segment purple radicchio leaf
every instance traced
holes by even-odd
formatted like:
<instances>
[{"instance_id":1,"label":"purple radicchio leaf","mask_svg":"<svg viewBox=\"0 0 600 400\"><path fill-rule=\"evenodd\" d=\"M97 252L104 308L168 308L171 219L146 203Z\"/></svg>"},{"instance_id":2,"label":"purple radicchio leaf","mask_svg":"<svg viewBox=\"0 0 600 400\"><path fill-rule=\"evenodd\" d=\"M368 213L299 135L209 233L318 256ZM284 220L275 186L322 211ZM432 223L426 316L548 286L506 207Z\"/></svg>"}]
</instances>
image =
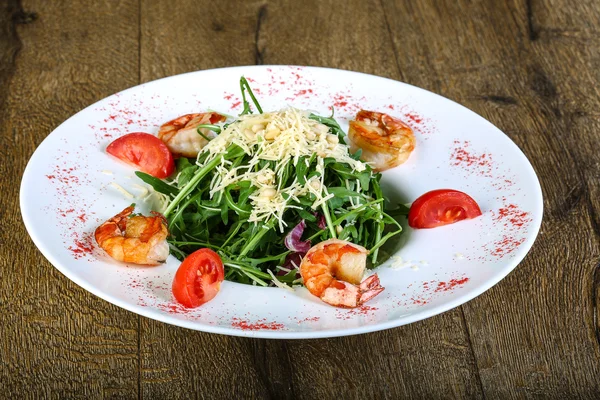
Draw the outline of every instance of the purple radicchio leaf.
<instances>
[{"instance_id":1,"label":"purple radicchio leaf","mask_svg":"<svg viewBox=\"0 0 600 400\"><path fill-rule=\"evenodd\" d=\"M317 213L319 212L314 212L313 214L317 219L317 224L320 229L325 229L327 225L326 224L326 220L323 214Z\"/></svg>"},{"instance_id":2,"label":"purple radicchio leaf","mask_svg":"<svg viewBox=\"0 0 600 400\"><path fill-rule=\"evenodd\" d=\"M282 267L289 270L293 270L299 268L302 260L306 253L298 252L294 252L287 255ZM277 275L282 276L289 273L284 270L280 269L277 273ZM298 278L300 275L298 269L295 277Z\"/></svg>"},{"instance_id":3,"label":"purple radicchio leaf","mask_svg":"<svg viewBox=\"0 0 600 400\"><path fill-rule=\"evenodd\" d=\"M302 235L306 226L305 220L301 220L301 222L292 229L286 236L284 240L285 246L290 250L294 252L298 252L307 253L311 246L310 240L302 241L301 240Z\"/></svg>"}]
</instances>

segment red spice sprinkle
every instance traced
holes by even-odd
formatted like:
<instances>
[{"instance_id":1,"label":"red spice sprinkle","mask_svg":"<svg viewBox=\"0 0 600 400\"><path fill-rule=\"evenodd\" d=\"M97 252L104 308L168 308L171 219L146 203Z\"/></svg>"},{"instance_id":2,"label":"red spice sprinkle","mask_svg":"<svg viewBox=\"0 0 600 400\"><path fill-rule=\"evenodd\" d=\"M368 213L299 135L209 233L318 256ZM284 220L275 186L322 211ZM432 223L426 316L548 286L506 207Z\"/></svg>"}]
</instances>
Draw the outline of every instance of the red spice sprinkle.
<instances>
[{"instance_id":1,"label":"red spice sprinkle","mask_svg":"<svg viewBox=\"0 0 600 400\"><path fill-rule=\"evenodd\" d=\"M366 305L361 306L356 308L348 309L338 309L337 312L336 318L342 320L348 320L358 315L369 315L370 312L379 310L377 309L379 308Z\"/></svg>"},{"instance_id":2,"label":"red spice sprinkle","mask_svg":"<svg viewBox=\"0 0 600 400\"><path fill-rule=\"evenodd\" d=\"M494 215L494 220L496 224L503 224L505 232L501 240L496 240L495 242L487 244L484 247L492 256L500 258L512 253L525 241L525 237L519 237L519 232L527 228L527 226L532 220L530 213L522 210L515 204L509 204L499 209ZM506 202L506 197L501 199ZM492 246L491 250L488 246Z\"/></svg>"},{"instance_id":3,"label":"red spice sprinkle","mask_svg":"<svg viewBox=\"0 0 600 400\"><path fill-rule=\"evenodd\" d=\"M87 217L85 213L82 214L77 217L77 218L83 222L85 223L87 219Z\"/></svg>"},{"instance_id":4,"label":"red spice sprinkle","mask_svg":"<svg viewBox=\"0 0 600 400\"><path fill-rule=\"evenodd\" d=\"M420 305L418 306L425 305L430 301L423 298L415 298L413 297L410 299L414 305Z\"/></svg>"},{"instance_id":5,"label":"red spice sprinkle","mask_svg":"<svg viewBox=\"0 0 600 400\"><path fill-rule=\"evenodd\" d=\"M231 106L232 109L234 109L240 106L241 105L241 101L236 101L238 102L234 102Z\"/></svg>"},{"instance_id":6,"label":"red spice sprinkle","mask_svg":"<svg viewBox=\"0 0 600 400\"><path fill-rule=\"evenodd\" d=\"M299 91L295 94L295 96L306 95L307 93L311 93L312 95L313 91L312 89L304 89Z\"/></svg>"},{"instance_id":7,"label":"red spice sprinkle","mask_svg":"<svg viewBox=\"0 0 600 400\"><path fill-rule=\"evenodd\" d=\"M511 236L504 235L502 239L498 241L494 242L495 249L491 251L492 256L502 257L515 251L525 240L525 238L517 239Z\"/></svg>"},{"instance_id":8,"label":"red spice sprinkle","mask_svg":"<svg viewBox=\"0 0 600 400\"><path fill-rule=\"evenodd\" d=\"M485 176L490 176L492 168L492 158L490 153L485 153L477 155L469 151L470 142L465 140L461 146L460 141L454 140L455 148L450 158L451 160L451 164L455 166L461 166L469 168L477 168L478 173Z\"/></svg>"},{"instance_id":9,"label":"red spice sprinkle","mask_svg":"<svg viewBox=\"0 0 600 400\"><path fill-rule=\"evenodd\" d=\"M160 310L169 314L188 314L194 311L196 309L191 308L187 308L180 304L176 303L169 303L165 304L158 304L157 307Z\"/></svg>"},{"instance_id":10,"label":"red spice sprinkle","mask_svg":"<svg viewBox=\"0 0 600 400\"><path fill-rule=\"evenodd\" d=\"M406 113L405 116L413 122L417 124L420 124L423 120L423 118L419 116L414 113ZM392 107L391 109L393 109Z\"/></svg>"},{"instance_id":11,"label":"red spice sprinkle","mask_svg":"<svg viewBox=\"0 0 600 400\"><path fill-rule=\"evenodd\" d=\"M463 285L470 280L469 279L468 277L465 277L461 279L451 279L450 281L446 282L439 282L434 292L446 292L455 289L455 288Z\"/></svg>"},{"instance_id":12,"label":"red spice sprinkle","mask_svg":"<svg viewBox=\"0 0 600 400\"><path fill-rule=\"evenodd\" d=\"M133 289L138 289L143 288L146 286L141 281L133 280L129 283L129 285L128 286Z\"/></svg>"},{"instance_id":13,"label":"red spice sprinkle","mask_svg":"<svg viewBox=\"0 0 600 400\"><path fill-rule=\"evenodd\" d=\"M232 322L231 326L243 330L252 330L250 331L259 330L279 330L285 327L283 324L274 322L266 322L265 323L266 319L261 319L254 323L251 323L245 320L241 320L237 318L232 318Z\"/></svg>"},{"instance_id":14,"label":"red spice sprinkle","mask_svg":"<svg viewBox=\"0 0 600 400\"><path fill-rule=\"evenodd\" d=\"M430 303L434 299L439 296L441 292L447 292L460 287L470 280L468 277L463 276L462 278L453 278L446 282L444 281L431 280L422 282L423 289L421 293L413 293L409 300L405 300L397 302L398 306L405 307L412 305L417 306L423 306ZM407 295L402 294L403 297Z\"/></svg>"},{"instance_id":15,"label":"red spice sprinkle","mask_svg":"<svg viewBox=\"0 0 600 400\"><path fill-rule=\"evenodd\" d=\"M314 317L308 317L298 321L298 324L305 322L316 322L320 320L320 317L316 316Z\"/></svg>"},{"instance_id":16,"label":"red spice sprinkle","mask_svg":"<svg viewBox=\"0 0 600 400\"><path fill-rule=\"evenodd\" d=\"M510 204L507 206L499 209L497 218L495 220L499 221L507 218L511 225L515 227L522 227L527 223L531 221L531 219L528 212L521 211L518 206L514 204ZM507 226L507 224L504 225Z\"/></svg>"},{"instance_id":17,"label":"red spice sprinkle","mask_svg":"<svg viewBox=\"0 0 600 400\"><path fill-rule=\"evenodd\" d=\"M75 238L72 246L67 249L71 251L75 259L79 259L85 257L85 256L93 253L95 247L94 244L94 240L92 234L86 233L80 238Z\"/></svg>"},{"instance_id":18,"label":"red spice sprinkle","mask_svg":"<svg viewBox=\"0 0 600 400\"><path fill-rule=\"evenodd\" d=\"M361 305L363 306L349 310L348 314L357 315L368 315L369 312L379 310L377 309L379 308L366 305Z\"/></svg>"},{"instance_id":19,"label":"red spice sprinkle","mask_svg":"<svg viewBox=\"0 0 600 400\"><path fill-rule=\"evenodd\" d=\"M333 106L338 107L344 107L348 105L348 102L344 96L339 94L335 96L334 97L334 101Z\"/></svg>"}]
</instances>

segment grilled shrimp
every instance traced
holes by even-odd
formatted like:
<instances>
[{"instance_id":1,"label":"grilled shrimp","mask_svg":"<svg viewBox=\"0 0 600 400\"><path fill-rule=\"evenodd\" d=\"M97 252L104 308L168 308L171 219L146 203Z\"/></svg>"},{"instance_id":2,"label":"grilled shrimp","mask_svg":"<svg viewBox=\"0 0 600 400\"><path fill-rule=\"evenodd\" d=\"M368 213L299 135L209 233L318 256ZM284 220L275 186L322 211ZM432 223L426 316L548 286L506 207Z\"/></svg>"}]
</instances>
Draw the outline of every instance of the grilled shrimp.
<instances>
[{"instance_id":1,"label":"grilled shrimp","mask_svg":"<svg viewBox=\"0 0 600 400\"><path fill-rule=\"evenodd\" d=\"M368 251L363 247L349 242L337 239L329 239L312 247L303 258L300 267L300 273L309 292L332 306L350 308L358 307L385 290L381 286L376 273L361 282L365 270Z\"/></svg>"},{"instance_id":2,"label":"grilled shrimp","mask_svg":"<svg viewBox=\"0 0 600 400\"><path fill-rule=\"evenodd\" d=\"M213 112L207 113L199 113L183 115L164 124L159 129L158 136L167 146L171 151L175 157L196 157L201 149L209 142L197 132L198 125L205 124L213 124L225 121L226 117L220 114ZM214 137L216 133L206 128L200 128L201 133L208 138Z\"/></svg>"},{"instance_id":3,"label":"grilled shrimp","mask_svg":"<svg viewBox=\"0 0 600 400\"><path fill-rule=\"evenodd\" d=\"M375 170L382 171L394 167L403 163L407 160L415 146L415 137L411 128L400 120L390 116L388 114L365 110L361 110L357 114L354 120L350 121L348 136L350 140L350 148L353 153L362 148L362 160L371 164Z\"/></svg>"},{"instance_id":4,"label":"grilled shrimp","mask_svg":"<svg viewBox=\"0 0 600 400\"><path fill-rule=\"evenodd\" d=\"M141 216L130 216L135 208L130 206L98 227L95 232L95 239L99 246L103 249L113 258L119 261L147 265L157 265L164 262L169 254L169 248L166 239L168 235L167 223L163 216L158 213L151 217Z\"/></svg>"}]
</instances>

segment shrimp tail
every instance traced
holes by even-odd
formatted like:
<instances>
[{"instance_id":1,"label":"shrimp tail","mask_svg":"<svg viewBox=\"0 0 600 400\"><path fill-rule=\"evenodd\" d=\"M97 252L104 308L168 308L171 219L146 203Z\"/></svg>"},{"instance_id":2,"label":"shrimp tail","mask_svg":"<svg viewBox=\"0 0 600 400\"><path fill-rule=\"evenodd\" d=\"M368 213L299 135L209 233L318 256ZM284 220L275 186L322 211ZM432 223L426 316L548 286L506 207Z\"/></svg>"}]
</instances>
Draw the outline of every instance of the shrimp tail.
<instances>
[{"instance_id":1,"label":"shrimp tail","mask_svg":"<svg viewBox=\"0 0 600 400\"><path fill-rule=\"evenodd\" d=\"M365 279L359 286L359 293L361 293L360 298L358 302L359 305L365 303L379 294L384 291L385 288L380 285L380 281L377 274L374 274Z\"/></svg>"},{"instance_id":2,"label":"shrimp tail","mask_svg":"<svg viewBox=\"0 0 600 400\"><path fill-rule=\"evenodd\" d=\"M345 308L353 308L358 307L381 293L384 289L380 284L377 274L374 274L366 279L359 285L353 285L347 282L333 280L327 289L320 295L321 300L333 306Z\"/></svg>"}]
</instances>

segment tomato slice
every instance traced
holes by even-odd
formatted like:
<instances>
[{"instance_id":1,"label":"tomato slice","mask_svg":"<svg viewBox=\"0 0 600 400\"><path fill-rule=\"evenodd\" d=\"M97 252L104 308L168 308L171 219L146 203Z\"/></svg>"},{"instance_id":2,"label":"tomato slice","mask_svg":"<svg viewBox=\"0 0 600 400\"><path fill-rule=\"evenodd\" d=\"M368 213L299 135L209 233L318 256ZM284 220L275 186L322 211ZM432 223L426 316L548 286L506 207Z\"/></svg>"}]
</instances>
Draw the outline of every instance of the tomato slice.
<instances>
[{"instance_id":1,"label":"tomato slice","mask_svg":"<svg viewBox=\"0 0 600 400\"><path fill-rule=\"evenodd\" d=\"M432 228L454 223L461 220L474 218L482 214L480 209L475 200L465 193L459 191L448 189L440 189L428 192L416 199L410 208L408 216L408 222L411 227L416 228Z\"/></svg>"},{"instance_id":2,"label":"tomato slice","mask_svg":"<svg viewBox=\"0 0 600 400\"><path fill-rule=\"evenodd\" d=\"M192 308L197 307L213 299L219 292L221 283L224 279L224 267L221 259L218 254L207 248L198 250L186 257L175 274L172 290L176 300L184 306Z\"/></svg>"},{"instance_id":3,"label":"tomato slice","mask_svg":"<svg viewBox=\"0 0 600 400\"><path fill-rule=\"evenodd\" d=\"M110 143L106 149L108 153L131 165L137 167L142 171L147 173L157 178L165 178L172 174L175 168L173 157L167 146L159 139L151 134L139 132L135 132L124 135Z\"/></svg>"}]
</instances>

